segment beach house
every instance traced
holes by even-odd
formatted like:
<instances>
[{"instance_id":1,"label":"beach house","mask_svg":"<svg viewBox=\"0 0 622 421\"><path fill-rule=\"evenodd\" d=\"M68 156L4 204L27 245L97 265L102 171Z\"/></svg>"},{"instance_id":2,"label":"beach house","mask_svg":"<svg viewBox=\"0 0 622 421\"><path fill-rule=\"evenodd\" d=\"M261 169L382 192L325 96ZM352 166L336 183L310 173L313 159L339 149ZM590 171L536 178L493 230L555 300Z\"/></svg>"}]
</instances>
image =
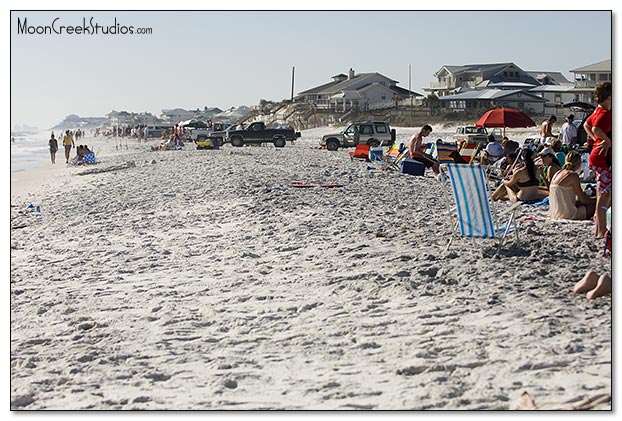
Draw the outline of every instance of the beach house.
<instances>
[{"instance_id":1,"label":"beach house","mask_svg":"<svg viewBox=\"0 0 622 421\"><path fill-rule=\"evenodd\" d=\"M355 110L360 111L391 107L397 101L401 101L408 98L422 97L421 94L396 86L399 82L379 73L362 73L356 74L354 70L350 68L348 75L338 74L332 77L332 81L301 92L294 98L294 102L305 102L313 105L318 109L323 109L341 111Z\"/></svg>"},{"instance_id":2,"label":"beach house","mask_svg":"<svg viewBox=\"0 0 622 421\"><path fill-rule=\"evenodd\" d=\"M593 91L596 83L602 81L612 81L611 59L610 59L570 70L571 73L574 73L574 87L573 92L575 95L575 100L588 103L593 103L594 101Z\"/></svg>"},{"instance_id":3,"label":"beach house","mask_svg":"<svg viewBox=\"0 0 622 421\"><path fill-rule=\"evenodd\" d=\"M195 111L182 109L183 108L176 108L172 109L162 109L161 118L167 122L172 124L176 124L182 121L188 120L189 119L194 118L197 113Z\"/></svg>"},{"instance_id":4,"label":"beach house","mask_svg":"<svg viewBox=\"0 0 622 421\"><path fill-rule=\"evenodd\" d=\"M444 65L433 75L437 78L437 82L432 82L428 87L424 87L423 90L435 95L440 98L451 95L455 95L467 91L489 89L526 90L542 84L536 78L513 63L495 63L491 64L474 64L458 66L452 65Z\"/></svg>"},{"instance_id":5,"label":"beach house","mask_svg":"<svg viewBox=\"0 0 622 421\"><path fill-rule=\"evenodd\" d=\"M499 107L507 107L517 109L532 115L544 114L546 100L534 93L519 89L509 90L495 88L491 89L474 90L454 95L449 95L438 98L442 108L458 112L481 109L489 109Z\"/></svg>"},{"instance_id":6,"label":"beach house","mask_svg":"<svg viewBox=\"0 0 622 421\"><path fill-rule=\"evenodd\" d=\"M564 113L561 104L574 99L574 85L559 71L525 71L513 63L494 63L457 66L445 65L435 73L438 81L423 89L439 97L441 107L455 111L467 111L471 109L486 109L501 106L515 108L532 115L545 114L555 114Z\"/></svg>"}]
</instances>

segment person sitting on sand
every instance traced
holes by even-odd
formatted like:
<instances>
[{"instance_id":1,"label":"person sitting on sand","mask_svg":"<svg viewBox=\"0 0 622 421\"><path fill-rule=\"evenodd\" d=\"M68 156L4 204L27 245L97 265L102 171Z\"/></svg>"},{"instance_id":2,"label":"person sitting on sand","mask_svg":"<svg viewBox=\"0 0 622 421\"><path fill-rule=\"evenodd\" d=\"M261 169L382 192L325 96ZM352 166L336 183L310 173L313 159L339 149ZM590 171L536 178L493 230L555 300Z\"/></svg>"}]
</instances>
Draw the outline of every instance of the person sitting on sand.
<instances>
[{"instance_id":1,"label":"person sitting on sand","mask_svg":"<svg viewBox=\"0 0 622 421\"><path fill-rule=\"evenodd\" d=\"M574 172L579 169L581 165L581 155L575 151L570 151L566 157L566 161L562 169L555 174L551 181L549 195L549 200L550 206L549 210L551 218L555 218L573 220L584 220L589 219L594 215L596 202L594 198L588 197L581 188L579 176ZM580 200L577 202L577 196Z\"/></svg>"},{"instance_id":2,"label":"person sitting on sand","mask_svg":"<svg viewBox=\"0 0 622 421\"><path fill-rule=\"evenodd\" d=\"M78 165L82 164L83 159L85 151L84 152L84 147L83 145L79 145L76 150L76 154L77 153L75 157L68 162L73 165Z\"/></svg>"},{"instance_id":3,"label":"person sitting on sand","mask_svg":"<svg viewBox=\"0 0 622 421\"><path fill-rule=\"evenodd\" d=\"M423 145L423 138L428 136L432 131L432 126L425 124L418 133L413 134L410 139L408 145L409 157L423 163L426 168L432 168L433 172L437 175L440 173L439 166L439 162L430 155L424 152L425 148Z\"/></svg>"},{"instance_id":4,"label":"person sitting on sand","mask_svg":"<svg viewBox=\"0 0 622 421\"><path fill-rule=\"evenodd\" d=\"M506 136L504 136L501 143L502 147L503 147L504 155L507 156L511 153L512 153L516 154L518 149L520 148L520 145L515 141L511 140Z\"/></svg>"},{"instance_id":5,"label":"person sitting on sand","mask_svg":"<svg viewBox=\"0 0 622 421\"><path fill-rule=\"evenodd\" d=\"M585 275L582 280L575 285L573 289L573 293L580 294L587 292L586 297L588 300L592 300L596 298L611 294L612 288L611 276L606 273L600 276L596 273L590 270Z\"/></svg>"},{"instance_id":6,"label":"person sitting on sand","mask_svg":"<svg viewBox=\"0 0 622 421\"><path fill-rule=\"evenodd\" d=\"M556 173L561 170L561 165L557 158L553 149L549 147L547 147L541 150L538 154L541 158L543 166L538 166L537 172L538 176L541 180L541 186L546 188L547 190L549 189L551 180Z\"/></svg>"},{"instance_id":7,"label":"person sitting on sand","mask_svg":"<svg viewBox=\"0 0 622 421\"><path fill-rule=\"evenodd\" d=\"M521 149L521 157L523 158L524 164L515 168L512 174L507 176L502 183L492 195L492 200L500 200L508 198L513 202L523 201L527 202L539 200L538 188L539 184L537 179L535 165L533 161L533 152L528 148Z\"/></svg>"},{"instance_id":8,"label":"person sitting on sand","mask_svg":"<svg viewBox=\"0 0 622 421\"><path fill-rule=\"evenodd\" d=\"M494 163L494 167L497 175L503 178L507 177L510 173L513 168L512 168L517 159L517 153L511 153L506 156L502 158L498 161Z\"/></svg>"},{"instance_id":9,"label":"person sitting on sand","mask_svg":"<svg viewBox=\"0 0 622 421\"><path fill-rule=\"evenodd\" d=\"M481 159L481 163L484 165L492 165L504 157L504 153L502 145L498 142L496 140L493 134L490 134L488 137L489 142L486 146L484 150L483 156Z\"/></svg>"},{"instance_id":10,"label":"person sitting on sand","mask_svg":"<svg viewBox=\"0 0 622 421\"><path fill-rule=\"evenodd\" d=\"M562 144L561 140L557 139L556 139L551 142L550 146L553 150L558 161L558 162L563 163L565 162L565 158L567 150L563 151Z\"/></svg>"}]
</instances>

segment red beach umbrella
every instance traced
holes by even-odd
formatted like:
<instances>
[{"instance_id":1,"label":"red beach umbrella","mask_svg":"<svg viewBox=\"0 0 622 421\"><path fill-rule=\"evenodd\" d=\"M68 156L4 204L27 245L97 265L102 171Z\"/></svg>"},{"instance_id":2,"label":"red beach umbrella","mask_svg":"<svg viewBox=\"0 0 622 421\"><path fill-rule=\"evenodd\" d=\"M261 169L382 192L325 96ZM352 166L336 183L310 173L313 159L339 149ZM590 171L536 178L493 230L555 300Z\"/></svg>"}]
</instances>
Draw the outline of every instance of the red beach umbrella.
<instances>
[{"instance_id":1,"label":"red beach umbrella","mask_svg":"<svg viewBox=\"0 0 622 421\"><path fill-rule=\"evenodd\" d=\"M499 108L497 109L489 110L477 121L476 126L479 127L500 127L504 128L523 128L536 126L535 122L530 117L518 110L510 108Z\"/></svg>"}]
</instances>

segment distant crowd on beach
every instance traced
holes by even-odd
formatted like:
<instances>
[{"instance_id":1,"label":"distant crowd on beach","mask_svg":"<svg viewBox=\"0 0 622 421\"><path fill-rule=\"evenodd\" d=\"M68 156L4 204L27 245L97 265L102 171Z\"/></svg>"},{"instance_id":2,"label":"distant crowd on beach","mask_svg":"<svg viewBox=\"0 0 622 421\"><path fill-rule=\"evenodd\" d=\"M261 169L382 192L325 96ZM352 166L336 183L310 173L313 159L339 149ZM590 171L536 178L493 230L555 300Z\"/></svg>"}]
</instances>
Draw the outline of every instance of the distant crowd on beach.
<instances>
[{"instance_id":1,"label":"distant crowd on beach","mask_svg":"<svg viewBox=\"0 0 622 421\"><path fill-rule=\"evenodd\" d=\"M611 256L611 229L610 225L612 178L612 86L611 82L600 82L595 85L594 96L597 105L593 112L581 125L587 136L587 142L581 146L578 141L578 131L572 114L568 115L558 134L553 133L557 117L551 116L541 124L539 140L521 145L504 136L501 143L491 134L483 152L472 159L486 166L489 177L498 180L498 186L492 195L492 200L507 200L532 204L549 202L549 217L556 219L583 220L593 219L594 223L594 238L604 239L604 254ZM409 141L409 157L421 162L442 179L439 162L426 152L428 145L423 139L431 134L432 127L425 124L418 133L413 134ZM611 293L611 278L609 273L598 274L590 270L574 289L575 293L586 293L590 299ZM455 163L467 163L462 155L455 151L452 156Z\"/></svg>"}]
</instances>

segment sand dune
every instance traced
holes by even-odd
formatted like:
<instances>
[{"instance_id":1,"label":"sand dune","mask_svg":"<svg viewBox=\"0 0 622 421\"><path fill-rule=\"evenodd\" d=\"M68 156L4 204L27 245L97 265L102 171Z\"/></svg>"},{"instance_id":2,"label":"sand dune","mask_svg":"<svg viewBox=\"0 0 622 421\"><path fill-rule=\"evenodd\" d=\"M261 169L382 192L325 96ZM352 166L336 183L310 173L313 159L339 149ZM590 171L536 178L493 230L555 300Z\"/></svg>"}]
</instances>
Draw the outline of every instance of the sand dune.
<instances>
[{"instance_id":1,"label":"sand dune","mask_svg":"<svg viewBox=\"0 0 622 421\"><path fill-rule=\"evenodd\" d=\"M587 269L611 268L611 260L599 256L601 241L591 240L591 223L557 223L542 219L542 209L525 209L521 216L521 244L505 247L496 258L493 240L458 240L445 251L450 229L441 184L430 175L418 177L368 170L366 162L350 162L344 149L333 153L315 149L321 130L303 132L303 139L280 150L271 146L235 148L228 145L217 151L149 152L149 144L134 145L122 154L109 154L94 168L69 168L62 188L14 186L11 202L11 405L12 409L237 409L444 409L512 409L525 391L540 404L570 404L611 391L611 298L590 301L569 292ZM343 184L341 188L291 188L294 182ZM29 202L42 206L39 213L26 209ZM406 139L410 131L398 130L399 139ZM609 401L598 407L611 409Z\"/></svg>"}]
</instances>

